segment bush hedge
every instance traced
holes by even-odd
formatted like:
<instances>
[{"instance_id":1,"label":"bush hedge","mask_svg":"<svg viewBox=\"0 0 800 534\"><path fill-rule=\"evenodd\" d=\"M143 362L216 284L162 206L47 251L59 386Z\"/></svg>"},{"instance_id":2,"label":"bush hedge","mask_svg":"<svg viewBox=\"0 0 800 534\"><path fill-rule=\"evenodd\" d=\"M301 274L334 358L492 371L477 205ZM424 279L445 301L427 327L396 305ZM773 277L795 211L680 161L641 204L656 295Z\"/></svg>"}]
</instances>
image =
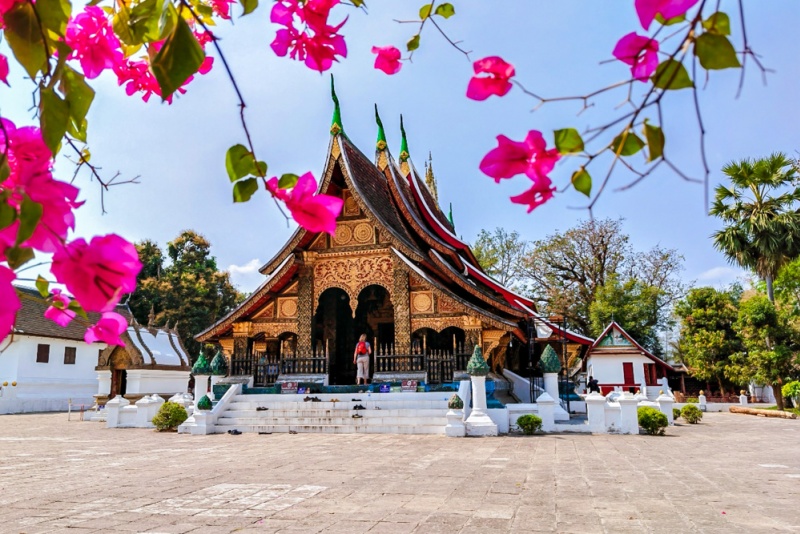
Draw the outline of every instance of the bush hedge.
<instances>
[{"instance_id":1,"label":"bush hedge","mask_svg":"<svg viewBox=\"0 0 800 534\"><path fill-rule=\"evenodd\" d=\"M175 429L187 419L188 415L185 409L181 405L174 402L165 402L154 417L153 416L152 422L159 431L170 430Z\"/></svg>"},{"instance_id":2,"label":"bush hedge","mask_svg":"<svg viewBox=\"0 0 800 534\"><path fill-rule=\"evenodd\" d=\"M527 435L531 435L541 430L542 426L542 419L535 415L529 414L521 416L517 419L517 424L523 432L523 433Z\"/></svg>"},{"instance_id":3,"label":"bush hedge","mask_svg":"<svg viewBox=\"0 0 800 534\"><path fill-rule=\"evenodd\" d=\"M676 420L680 418L681 414L681 409L677 408L674 408L672 409L673 413L673 419Z\"/></svg>"},{"instance_id":4,"label":"bush hedge","mask_svg":"<svg viewBox=\"0 0 800 534\"><path fill-rule=\"evenodd\" d=\"M640 407L638 410L638 424L650 435L664 435L664 430L668 425L668 421L667 416L657 409L650 407Z\"/></svg>"},{"instance_id":5,"label":"bush hedge","mask_svg":"<svg viewBox=\"0 0 800 534\"><path fill-rule=\"evenodd\" d=\"M696 424L702 419L703 415L702 411L696 406L692 405L685 405L681 411L681 415L688 423L692 424Z\"/></svg>"}]
</instances>

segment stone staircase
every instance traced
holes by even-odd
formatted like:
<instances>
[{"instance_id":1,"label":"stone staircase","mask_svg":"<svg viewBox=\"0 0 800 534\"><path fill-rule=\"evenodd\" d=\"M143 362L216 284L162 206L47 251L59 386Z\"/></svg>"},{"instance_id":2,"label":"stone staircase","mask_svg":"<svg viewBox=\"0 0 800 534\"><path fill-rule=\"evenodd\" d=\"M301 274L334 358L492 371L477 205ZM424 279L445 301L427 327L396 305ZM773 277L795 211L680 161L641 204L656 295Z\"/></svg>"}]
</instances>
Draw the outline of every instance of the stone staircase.
<instances>
[{"instance_id":1,"label":"stone staircase","mask_svg":"<svg viewBox=\"0 0 800 534\"><path fill-rule=\"evenodd\" d=\"M320 398L320 402L303 401L306 395L282 394L240 394L235 396L225 411L220 414L215 424L215 431L220 434L235 429L241 432L284 433L288 432L335 433L445 434L447 402L452 393L437 393L313 394L308 396ZM365 410L353 410L356 405L364 406ZM268 409L257 411L259 407ZM359 414L361 418L352 418Z\"/></svg>"}]
</instances>

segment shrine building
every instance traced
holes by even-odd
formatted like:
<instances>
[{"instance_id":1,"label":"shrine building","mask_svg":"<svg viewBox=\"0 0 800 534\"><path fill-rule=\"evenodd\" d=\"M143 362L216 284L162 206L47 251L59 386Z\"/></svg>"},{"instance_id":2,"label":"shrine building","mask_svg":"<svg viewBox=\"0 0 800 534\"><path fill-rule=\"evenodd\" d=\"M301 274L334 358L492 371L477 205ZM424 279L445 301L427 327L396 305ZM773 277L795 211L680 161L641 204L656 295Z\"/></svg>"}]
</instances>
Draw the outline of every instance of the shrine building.
<instances>
[{"instance_id":1,"label":"shrine building","mask_svg":"<svg viewBox=\"0 0 800 534\"><path fill-rule=\"evenodd\" d=\"M319 181L319 193L341 197L344 202L334 236L298 228L286 243L259 271L266 277L260 287L227 316L194 337L200 342L218 344L230 361L230 375L252 376L256 387L289 380L315 380L326 385L355 384L354 348L360 335L365 332L374 349L370 369L374 381L407 378L429 383L453 382L453 376L464 369L475 345L480 345L492 371L499 373L506 367L526 376L546 343L556 343L564 358L582 355L593 340L567 330L563 326L537 314L534 302L503 286L483 271L469 246L457 236L453 222L440 208L432 166L426 164L425 179L418 173L411 158L401 116L402 141L397 161L390 152L376 106L377 136L374 157L368 157L346 136L337 99L333 94L335 109L324 172Z\"/></svg>"}]
</instances>

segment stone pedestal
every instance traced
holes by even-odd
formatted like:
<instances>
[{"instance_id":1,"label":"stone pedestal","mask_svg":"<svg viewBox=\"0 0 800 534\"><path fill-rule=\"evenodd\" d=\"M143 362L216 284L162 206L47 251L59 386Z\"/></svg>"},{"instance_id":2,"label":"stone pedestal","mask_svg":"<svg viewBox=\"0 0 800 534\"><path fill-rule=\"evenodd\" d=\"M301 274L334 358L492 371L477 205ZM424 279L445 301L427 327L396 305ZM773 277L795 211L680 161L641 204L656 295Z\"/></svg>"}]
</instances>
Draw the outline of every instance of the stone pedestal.
<instances>
[{"instance_id":1,"label":"stone pedestal","mask_svg":"<svg viewBox=\"0 0 800 534\"><path fill-rule=\"evenodd\" d=\"M673 411L674 399L670 396L662 393L656 400L659 406L660 411L666 415L668 422L670 426L674 424Z\"/></svg>"},{"instance_id":2,"label":"stone pedestal","mask_svg":"<svg viewBox=\"0 0 800 534\"><path fill-rule=\"evenodd\" d=\"M145 396L135 403L137 409L136 414L136 427L144 428L152 425L150 422L152 418L150 408L154 401L149 396Z\"/></svg>"},{"instance_id":3,"label":"stone pedestal","mask_svg":"<svg viewBox=\"0 0 800 534\"><path fill-rule=\"evenodd\" d=\"M536 399L538 410L538 414L542 421L542 432L553 432L555 429L554 411L556 400L546 391Z\"/></svg>"},{"instance_id":4,"label":"stone pedestal","mask_svg":"<svg viewBox=\"0 0 800 534\"><path fill-rule=\"evenodd\" d=\"M639 401L631 393L624 393L617 399L620 406L620 433L625 434L639 434L638 415L637 410Z\"/></svg>"},{"instance_id":5,"label":"stone pedestal","mask_svg":"<svg viewBox=\"0 0 800 534\"><path fill-rule=\"evenodd\" d=\"M590 430L593 433L606 433L607 431L605 417L606 398L598 392L593 392L586 396L585 399L587 410L587 417Z\"/></svg>"},{"instance_id":6,"label":"stone pedestal","mask_svg":"<svg viewBox=\"0 0 800 534\"><path fill-rule=\"evenodd\" d=\"M119 395L118 395L106 403L106 409L107 413L106 426L108 428L116 428L119 424L119 419L120 409L130 404L131 402Z\"/></svg>"},{"instance_id":7,"label":"stone pedestal","mask_svg":"<svg viewBox=\"0 0 800 534\"><path fill-rule=\"evenodd\" d=\"M464 404L463 415L463 422L467 419L471 413L470 403L471 399L471 380L462 380L459 384L459 388L458 393L459 397L463 400Z\"/></svg>"},{"instance_id":8,"label":"stone pedestal","mask_svg":"<svg viewBox=\"0 0 800 534\"><path fill-rule=\"evenodd\" d=\"M556 373L543 373L544 383L544 388L546 393L553 399L559 399L558 374Z\"/></svg>"},{"instance_id":9,"label":"stone pedestal","mask_svg":"<svg viewBox=\"0 0 800 534\"><path fill-rule=\"evenodd\" d=\"M473 375L471 378L472 386L473 408L471 413L466 421L466 433L470 436L498 436L498 427L487 414L485 376L477 376Z\"/></svg>"},{"instance_id":10,"label":"stone pedestal","mask_svg":"<svg viewBox=\"0 0 800 534\"><path fill-rule=\"evenodd\" d=\"M463 420L463 410L450 409L447 413L446 417L447 419L447 424L445 428L446 437L464 437L466 434L466 429Z\"/></svg>"},{"instance_id":11,"label":"stone pedestal","mask_svg":"<svg viewBox=\"0 0 800 534\"><path fill-rule=\"evenodd\" d=\"M210 415L210 411L196 410L195 411L192 416L193 420L193 424L189 428L189 433L196 435L206 435L212 432L209 425Z\"/></svg>"},{"instance_id":12,"label":"stone pedestal","mask_svg":"<svg viewBox=\"0 0 800 534\"><path fill-rule=\"evenodd\" d=\"M707 400L705 395L701 394L698 398L699 404L699 409L704 412L707 410Z\"/></svg>"},{"instance_id":13,"label":"stone pedestal","mask_svg":"<svg viewBox=\"0 0 800 534\"><path fill-rule=\"evenodd\" d=\"M207 394L208 390L208 380L210 375L195 375L194 401L195 407L201 398Z\"/></svg>"},{"instance_id":14,"label":"stone pedestal","mask_svg":"<svg viewBox=\"0 0 800 534\"><path fill-rule=\"evenodd\" d=\"M739 401L740 405L747 405L748 403L748 396L745 394L743 394L739 396Z\"/></svg>"}]
</instances>

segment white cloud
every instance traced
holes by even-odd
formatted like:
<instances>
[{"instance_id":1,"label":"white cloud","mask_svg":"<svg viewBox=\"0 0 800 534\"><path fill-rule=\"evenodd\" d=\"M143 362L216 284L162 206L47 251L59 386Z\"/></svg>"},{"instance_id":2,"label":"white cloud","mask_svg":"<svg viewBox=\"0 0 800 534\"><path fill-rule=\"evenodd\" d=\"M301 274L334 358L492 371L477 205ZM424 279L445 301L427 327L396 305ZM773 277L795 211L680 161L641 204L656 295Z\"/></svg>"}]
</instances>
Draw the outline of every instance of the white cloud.
<instances>
[{"instance_id":1,"label":"white cloud","mask_svg":"<svg viewBox=\"0 0 800 534\"><path fill-rule=\"evenodd\" d=\"M247 292L251 292L263 281L264 277L258 271L262 264L259 258L255 258L242 265L231 264L227 269L231 276L232 283L241 291Z\"/></svg>"},{"instance_id":2,"label":"white cloud","mask_svg":"<svg viewBox=\"0 0 800 534\"><path fill-rule=\"evenodd\" d=\"M738 280L739 281L744 281L749 275L747 272L741 269L728 266L717 266L700 273L697 277L697 281L700 282L711 285L726 285Z\"/></svg>"}]
</instances>

